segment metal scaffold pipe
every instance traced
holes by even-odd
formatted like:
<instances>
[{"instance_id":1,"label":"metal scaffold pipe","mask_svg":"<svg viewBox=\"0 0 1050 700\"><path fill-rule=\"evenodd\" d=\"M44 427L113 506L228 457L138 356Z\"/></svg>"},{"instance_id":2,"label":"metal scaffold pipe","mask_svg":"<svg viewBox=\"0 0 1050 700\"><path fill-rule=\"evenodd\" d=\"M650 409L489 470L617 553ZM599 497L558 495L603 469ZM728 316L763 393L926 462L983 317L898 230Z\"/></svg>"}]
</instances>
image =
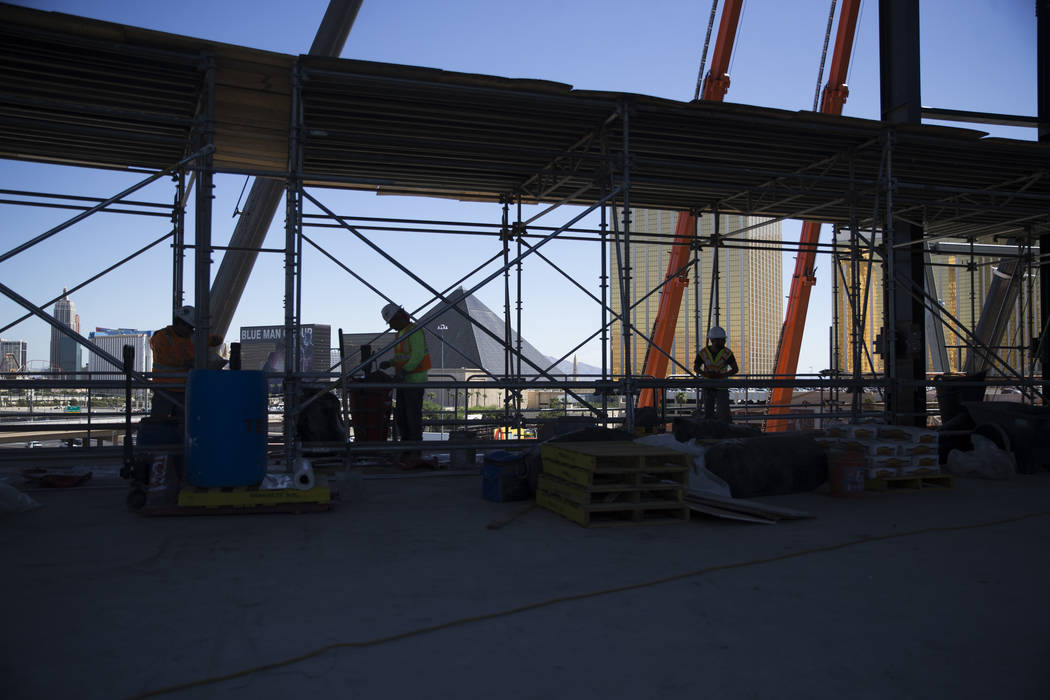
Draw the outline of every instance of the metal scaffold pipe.
<instances>
[{"instance_id":1,"label":"metal scaffold pipe","mask_svg":"<svg viewBox=\"0 0 1050 700\"><path fill-rule=\"evenodd\" d=\"M227 250L217 271L210 295L211 332L220 336L225 336L251 273L260 248L268 231L285 188L284 180L256 178L250 190L243 210L230 241L230 247L238 250ZM310 55L339 57L363 0L331 0L310 49Z\"/></svg>"}]
</instances>

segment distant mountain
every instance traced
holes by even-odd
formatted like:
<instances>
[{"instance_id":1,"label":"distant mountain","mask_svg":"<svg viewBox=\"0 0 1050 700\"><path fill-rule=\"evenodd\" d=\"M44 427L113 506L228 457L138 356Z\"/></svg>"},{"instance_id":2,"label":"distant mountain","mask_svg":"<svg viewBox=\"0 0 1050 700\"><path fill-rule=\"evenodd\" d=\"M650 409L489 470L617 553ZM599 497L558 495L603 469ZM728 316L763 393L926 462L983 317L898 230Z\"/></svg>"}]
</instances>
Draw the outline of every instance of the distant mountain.
<instances>
[{"instance_id":1,"label":"distant mountain","mask_svg":"<svg viewBox=\"0 0 1050 700\"><path fill-rule=\"evenodd\" d=\"M581 361L577 361L576 366L577 375L595 375L600 378L601 372L601 368L590 365ZM571 359L560 362L557 366L558 372L562 374L571 375L573 370L573 364ZM553 363L557 358L550 356L546 356L549 363Z\"/></svg>"}]
</instances>

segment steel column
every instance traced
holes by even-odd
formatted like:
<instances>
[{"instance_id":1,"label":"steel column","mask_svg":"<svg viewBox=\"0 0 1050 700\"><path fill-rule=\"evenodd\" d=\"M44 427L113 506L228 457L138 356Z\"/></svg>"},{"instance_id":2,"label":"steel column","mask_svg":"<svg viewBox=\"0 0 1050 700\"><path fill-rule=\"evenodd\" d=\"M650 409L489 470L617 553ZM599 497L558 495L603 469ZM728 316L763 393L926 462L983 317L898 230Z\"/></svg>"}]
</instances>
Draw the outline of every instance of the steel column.
<instances>
[{"instance_id":1,"label":"steel column","mask_svg":"<svg viewBox=\"0 0 1050 700\"><path fill-rule=\"evenodd\" d=\"M1037 118L1039 123L1038 138L1041 143L1050 143L1050 0L1036 0L1037 26ZM1050 254L1050 233L1040 235L1039 280L1040 322L1039 326L1042 330L1039 340L1040 355L1038 359L1041 366L1044 383L1043 395L1047 396L1050 388L1050 339L1045 338L1046 329L1050 328L1050 260L1043 257Z\"/></svg>"},{"instance_id":2,"label":"steel column","mask_svg":"<svg viewBox=\"0 0 1050 700\"><path fill-rule=\"evenodd\" d=\"M214 86L215 64L213 56L208 55L203 58L205 79L198 118L198 148L206 150L193 165L197 174L197 187L195 207L195 301L196 319L194 334L195 368L207 368L210 333L210 306L209 302L211 261L211 234L213 190L213 134Z\"/></svg>"},{"instance_id":3,"label":"steel column","mask_svg":"<svg viewBox=\"0 0 1050 700\"><path fill-rule=\"evenodd\" d=\"M893 202L897 182L892 169L892 157L895 140L893 130L887 133L886 210L883 239L886 266L884 343L888 384L886 406L891 422L925 427L926 417L924 305L912 293L913 286L924 289L922 227L894 217ZM919 8L914 0L879 0L881 119L888 125L907 124L916 125L921 122Z\"/></svg>"}]
</instances>

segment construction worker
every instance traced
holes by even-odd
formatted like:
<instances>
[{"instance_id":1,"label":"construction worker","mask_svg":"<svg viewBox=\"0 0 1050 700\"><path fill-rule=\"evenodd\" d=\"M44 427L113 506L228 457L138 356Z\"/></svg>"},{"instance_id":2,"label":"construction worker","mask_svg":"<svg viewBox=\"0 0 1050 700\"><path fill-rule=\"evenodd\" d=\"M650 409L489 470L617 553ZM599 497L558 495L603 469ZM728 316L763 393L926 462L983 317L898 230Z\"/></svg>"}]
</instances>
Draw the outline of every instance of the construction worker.
<instances>
[{"instance_id":1,"label":"construction worker","mask_svg":"<svg viewBox=\"0 0 1050 700\"><path fill-rule=\"evenodd\" d=\"M185 386L170 388L163 386L169 384L185 385L188 370L194 369L195 357L193 334L195 319L195 308L187 304L175 311L172 324L153 333L150 340L150 344L153 355L153 372L158 374L153 380L163 387L165 392L170 394L185 406ZM171 400L155 390L152 398L151 417L161 419L173 417L182 419L183 415ZM209 347L216 347L221 344L221 338L215 334L209 337Z\"/></svg>"},{"instance_id":2,"label":"construction worker","mask_svg":"<svg viewBox=\"0 0 1050 700\"><path fill-rule=\"evenodd\" d=\"M723 379L738 373L739 369L733 352L726 347L726 333L720 326L713 326L707 333L708 344L698 352L694 361L694 372L706 378L715 379ZM728 388L703 387L703 396L706 418L714 418L726 422L732 422L730 409Z\"/></svg>"},{"instance_id":3,"label":"construction worker","mask_svg":"<svg viewBox=\"0 0 1050 700\"><path fill-rule=\"evenodd\" d=\"M381 311L382 317L397 334L398 341L394 348L393 359L379 363L379 369L396 368L395 381L408 384L419 384L427 381L431 361L422 329L413 325L407 312L397 304L389 303ZM395 396L395 419L401 441L422 441L422 412L424 392L424 387L398 387ZM409 451L402 456L402 466L411 467L420 461L421 453L417 451Z\"/></svg>"}]
</instances>

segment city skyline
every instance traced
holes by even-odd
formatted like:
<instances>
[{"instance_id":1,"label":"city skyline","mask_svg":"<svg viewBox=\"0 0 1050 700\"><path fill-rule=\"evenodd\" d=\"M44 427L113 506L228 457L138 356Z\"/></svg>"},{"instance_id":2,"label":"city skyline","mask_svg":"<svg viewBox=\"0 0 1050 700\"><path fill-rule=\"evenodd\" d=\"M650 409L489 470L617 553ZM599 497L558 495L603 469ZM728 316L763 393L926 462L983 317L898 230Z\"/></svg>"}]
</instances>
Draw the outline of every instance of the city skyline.
<instances>
[{"instance_id":1,"label":"city skyline","mask_svg":"<svg viewBox=\"0 0 1050 700\"><path fill-rule=\"evenodd\" d=\"M62 375L72 378L83 369L83 349L80 343L63 333L57 328L52 326L49 353L49 372L69 373ZM63 295L54 305L53 317L59 323L79 334L80 330L80 318L76 311L76 306L67 294L67 290L63 288Z\"/></svg>"},{"instance_id":2,"label":"city skyline","mask_svg":"<svg viewBox=\"0 0 1050 700\"><path fill-rule=\"evenodd\" d=\"M28 362L28 345L27 341L16 339L8 339L0 338L0 372L12 372L24 369Z\"/></svg>"}]
</instances>

